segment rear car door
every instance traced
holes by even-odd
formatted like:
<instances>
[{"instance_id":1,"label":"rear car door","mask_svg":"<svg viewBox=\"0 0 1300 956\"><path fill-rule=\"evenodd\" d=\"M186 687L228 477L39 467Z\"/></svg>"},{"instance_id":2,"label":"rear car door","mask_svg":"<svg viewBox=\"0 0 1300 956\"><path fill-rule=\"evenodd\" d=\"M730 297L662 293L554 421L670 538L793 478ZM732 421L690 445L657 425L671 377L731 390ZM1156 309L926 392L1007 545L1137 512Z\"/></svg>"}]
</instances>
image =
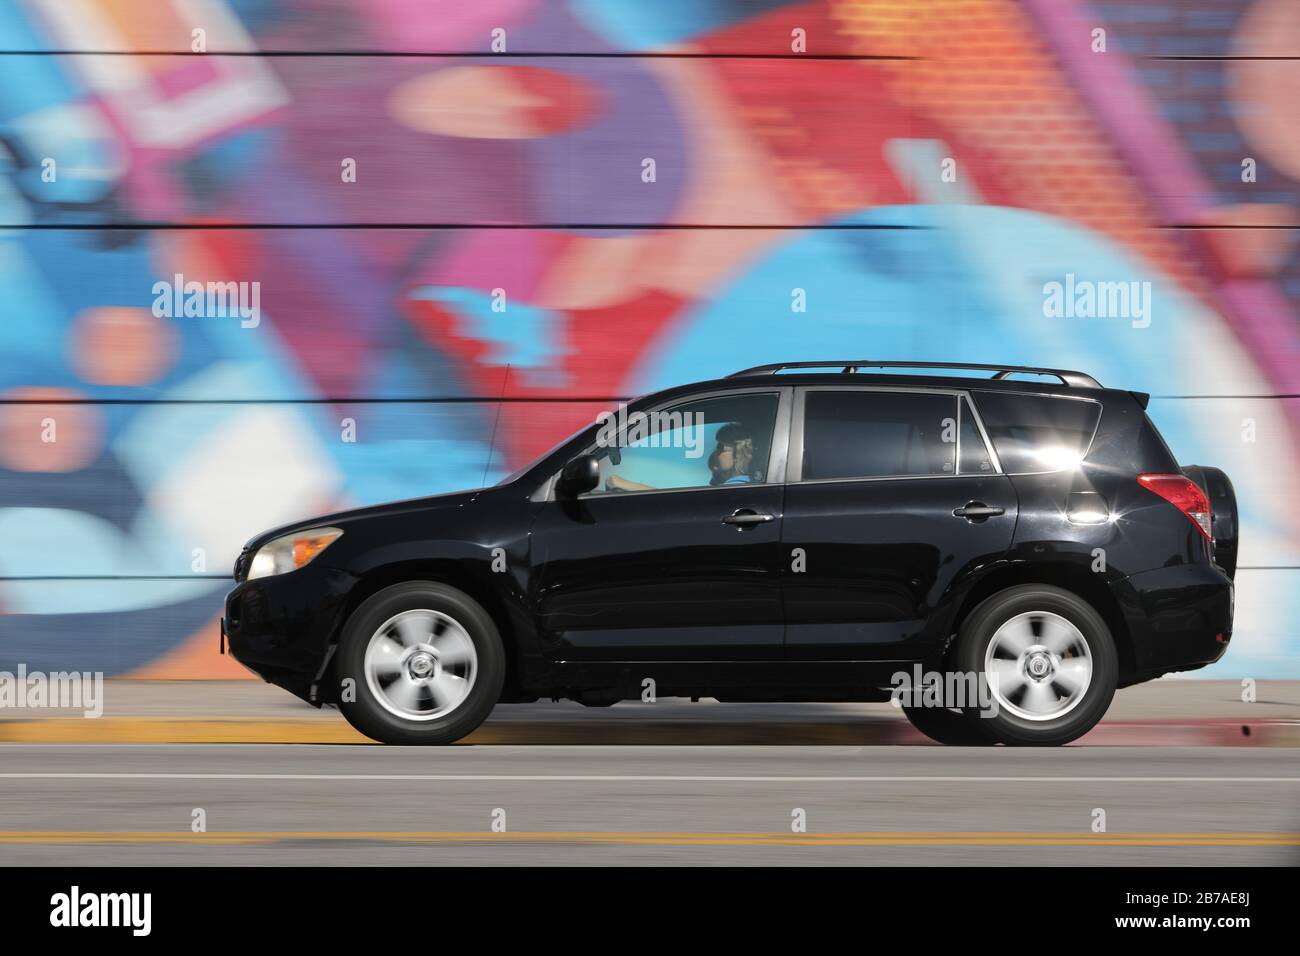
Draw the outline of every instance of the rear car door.
<instances>
[{"instance_id":1,"label":"rear car door","mask_svg":"<svg viewBox=\"0 0 1300 956\"><path fill-rule=\"evenodd\" d=\"M1001 557L1010 548L1017 515L1017 497L1009 479L1002 475L967 398L960 390L811 386L795 391L782 541L787 657L810 660L916 661L936 636L926 630L932 614L959 577Z\"/></svg>"},{"instance_id":2,"label":"rear car door","mask_svg":"<svg viewBox=\"0 0 1300 956\"><path fill-rule=\"evenodd\" d=\"M549 498L539 510L531 535L530 603L541 628L543 643L552 659L689 661L782 658L784 627L778 583L783 485L793 389L777 387L709 393L653 409L649 420L629 416L627 434L612 447L591 447L602 472L597 490L570 500ZM635 428L647 427L639 439Z\"/></svg>"}]
</instances>

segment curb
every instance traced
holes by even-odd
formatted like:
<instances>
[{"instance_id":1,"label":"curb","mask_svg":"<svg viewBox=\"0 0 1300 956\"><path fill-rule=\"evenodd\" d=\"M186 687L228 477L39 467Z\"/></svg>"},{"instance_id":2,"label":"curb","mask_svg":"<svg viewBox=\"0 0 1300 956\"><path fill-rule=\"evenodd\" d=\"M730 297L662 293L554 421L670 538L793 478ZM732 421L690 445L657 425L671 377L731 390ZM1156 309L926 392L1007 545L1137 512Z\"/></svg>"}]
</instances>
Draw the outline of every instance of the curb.
<instances>
[{"instance_id":1,"label":"curb","mask_svg":"<svg viewBox=\"0 0 1300 956\"><path fill-rule=\"evenodd\" d=\"M676 720L640 721L489 721L465 739L464 744L488 745L639 746L828 746L935 745L901 719L826 722L796 721L766 724ZM372 744L339 716L335 719L183 718L119 717L92 719L62 718L0 721L0 743L59 744ZM1104 722L1072 746L1199 747L1300 747L1300 722L1288 721L1159 721Z\"/></svg>"}]
</instances>

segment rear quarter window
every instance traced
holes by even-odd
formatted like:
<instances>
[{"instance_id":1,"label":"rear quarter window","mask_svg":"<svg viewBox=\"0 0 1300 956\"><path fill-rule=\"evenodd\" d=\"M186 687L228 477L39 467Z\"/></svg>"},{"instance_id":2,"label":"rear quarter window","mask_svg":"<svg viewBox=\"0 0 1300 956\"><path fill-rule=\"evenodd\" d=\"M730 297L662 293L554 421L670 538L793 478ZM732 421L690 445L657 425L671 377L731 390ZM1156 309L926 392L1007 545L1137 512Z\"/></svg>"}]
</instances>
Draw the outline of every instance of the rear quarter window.
<instances>
[{"instance_id":1,"label":"rear quarter window","mask_svg":"<svg viewBox=\"0 0 1300 956\"><path fill-rule=\"evenodd\" d=\"M1005 473L1012 474L1044 473L1069 469L1079 464L1087 453L1100 420L1101 406L1092 400L1009 392L977 391L974 395L978 409Z\"/></svg>"}]
</instances>

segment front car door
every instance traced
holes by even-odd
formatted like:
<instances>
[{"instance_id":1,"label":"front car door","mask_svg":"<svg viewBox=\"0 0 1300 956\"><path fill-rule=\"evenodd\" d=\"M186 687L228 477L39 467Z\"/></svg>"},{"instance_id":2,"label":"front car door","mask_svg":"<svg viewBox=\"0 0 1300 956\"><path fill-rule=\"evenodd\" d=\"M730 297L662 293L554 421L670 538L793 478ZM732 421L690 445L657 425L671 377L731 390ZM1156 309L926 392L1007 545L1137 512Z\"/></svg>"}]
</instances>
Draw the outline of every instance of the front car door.
<instances>
[{"instance_id":1,"label":"front car door","mask_svg":"<svg viewBox=\"0 0 1300 956\"><path fill-rule=\"evenodd\" d=\"M596 490L567 501L549 493L534 522L530 544L530 604L541 628L543 644L551 660L597 660L678 661L779 659L783 654L783 618L778 584L783 486L793 389L772 387L713 392L630 413L615 442L599 441L587 450L600 461L600 484Z\"/></svg>"},{"instance_id":2,"label":"front car door","mask_svg":"<svg viewBox=\"0 0 1300 956\"><path fill-rule=\"evenodd\" d=\"M924 659L928 645L943 637L926 630L932 614L961 575L999 559L1011 544L1017 513L1017 497L1009 479L1002 474L967 398L960 390L828 386L800 388L795 395L782 540L788 657L809 660L907 661Z\"/></svg>"}]
</instances>

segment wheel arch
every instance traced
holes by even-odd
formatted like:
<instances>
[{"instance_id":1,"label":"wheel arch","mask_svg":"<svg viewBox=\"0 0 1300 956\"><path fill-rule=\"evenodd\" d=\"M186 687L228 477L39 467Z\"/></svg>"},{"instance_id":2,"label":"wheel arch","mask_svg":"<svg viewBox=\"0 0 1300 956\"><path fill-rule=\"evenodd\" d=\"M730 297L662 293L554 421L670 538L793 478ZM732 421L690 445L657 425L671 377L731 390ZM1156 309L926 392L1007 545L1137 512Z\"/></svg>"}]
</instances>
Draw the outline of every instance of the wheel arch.
<instances>
[{"instance_id":1,"label":"wheel arch","mask_svg":"<svg viewBox=\"0 0 1300 956\"><path fill-rule=\"evenodd\" d=\"M949 638L944 647L945 660L963 623L981 602L999 592L1018 585L1034 584L1058 587L1075 595L1092 606L1105 621L1115 643L1118 656L1121 687L1125 677L1134 673L1137 668L1133 637L1120 604L1105 576L1091 571L1078 564L1064 561L1017 563L993 570L981 578L963 598L954 615L949 631Z\"/></svg>"},{"instance_id":2,"label":"wheel arch","mask_svg":"<svg viewBox=\"0 0 1300 956\"><path fill-rule=\"evenodd\" d=\"M509 699L518 686L518 633L504 598L497 588L467 569L459 561L431 559L401 561L376 567L361 575L349 592L336 629L330 640L330 657L321 680L322 701L334 702L324 689L337 688L337 648L347 622L360 606L376 594L393 585L412 582L426 582L447 585L463 592L481 605L491 618L501 638L506 664L506 672L502 695L503 700Z\"/></svg>"}]
</instances>

